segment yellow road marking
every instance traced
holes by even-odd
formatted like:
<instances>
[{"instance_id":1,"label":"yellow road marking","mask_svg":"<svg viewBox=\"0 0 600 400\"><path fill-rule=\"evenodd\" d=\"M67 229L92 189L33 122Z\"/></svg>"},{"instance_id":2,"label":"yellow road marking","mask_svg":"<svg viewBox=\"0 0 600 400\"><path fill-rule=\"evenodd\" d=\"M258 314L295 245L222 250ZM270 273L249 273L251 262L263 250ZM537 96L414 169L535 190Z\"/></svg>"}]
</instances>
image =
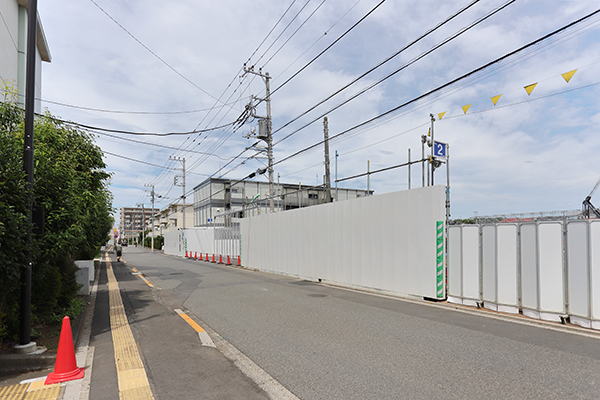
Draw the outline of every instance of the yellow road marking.
<instances>
[{"instance_id":1,"label":"yellow road marking","mask_svg":"<svg viewBox=\"0 0 600 400\"><path fill-rule=\"evenodd\" d=\"M181 310L177 309L175 311L194 329L199 333L201 332L205 332L203 328L201 327L194 321L185 313Z\"/></svg>"},{"instance_id":2,"label":"yellow road marking","mask_svg":"<svg viewBox=\"0 0 600 400\"><path fill-rule=\"evenodd\" d=\"M61 384L60 383L49 385L44 385L45 378L41 380L3 387L0 387L0 400L57 400L59 397Z\"/></svg>"},{"instance_id":3,"label":"yellow road marking","mask_svg":"<svg viewBox=\"0 0 600 400\"><path fill-rule=\"evenodd\" d=\"M110 319L115 361L117 372L119 392L119 398L122 400L139 400L143 399L154 400L145 370L138 351L137 346L130 327L128 323L119 289L118 283L114 274L108 255L105 256L108 280L110 313Z\"/></svg>"}]
</instances>

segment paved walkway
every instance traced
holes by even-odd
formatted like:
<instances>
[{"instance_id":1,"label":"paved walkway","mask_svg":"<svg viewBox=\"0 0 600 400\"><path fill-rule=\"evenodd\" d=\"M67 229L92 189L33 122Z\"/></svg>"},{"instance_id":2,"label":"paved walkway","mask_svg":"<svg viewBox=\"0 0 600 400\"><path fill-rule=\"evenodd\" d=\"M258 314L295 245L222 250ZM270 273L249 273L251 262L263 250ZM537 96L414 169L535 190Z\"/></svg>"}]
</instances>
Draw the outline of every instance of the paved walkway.
<instances>
[{"instance_id":1,"label":"paved walkway","mask_svg":"<svg viewBox=\"0 0 600 400\"><path fill-rule=\"evenodd\" d=\"M164 306L152 292L153 284L134 268L129 268L125 262L117 262L106 253L102 259L83 322L76 353L77 365L86 367L84 379L51 385L43 385L49 370L0 381L0 400L89 400L121 400L180 399L268 399L267 395L216 348L211 338L192 315L181 309L172 310Z\"/></svg>"}]
</instances>

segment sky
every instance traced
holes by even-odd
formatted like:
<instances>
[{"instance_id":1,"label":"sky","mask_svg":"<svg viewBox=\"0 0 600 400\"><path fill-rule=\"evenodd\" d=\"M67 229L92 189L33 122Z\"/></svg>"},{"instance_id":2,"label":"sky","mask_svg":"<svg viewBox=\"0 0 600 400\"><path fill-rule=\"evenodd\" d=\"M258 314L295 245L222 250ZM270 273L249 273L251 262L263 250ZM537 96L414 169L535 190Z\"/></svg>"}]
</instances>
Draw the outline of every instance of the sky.
<instances>
[{"instance_id":1,"label":"sky","mask_svg":"<svg viewBox=\"0 0 600 400\"><path fill-rule=\"evenodd\" d=\"M434 139L449 144L451 218L578 209L600 177L598 126L600 122L600 13L485 68L480 68L599 9L600 1L520 0L429 0L413 1L349 0L221 1L187 0L168 2L161 0L56 0L38 2L38 9L53 60L42 65L42 106L58 118L100 128L135 133L181 133L204 130L194 134L159 136L94 131L96 143L104 152L116 209L151 203L149 187L154 185L157 209L179 200L183 188L174 184L185 157L187 202L191 202L193 188L210 176L240 179L266 165L264 154L250 148L258 140L244 137L257 129L257 118L232 127L253 97L265 98L265 80L254 74L244 74L243 65L270 75L275 177L283 183L323 184L324 145L288 157L323 140L323 115L328 117L332 182L335 178L335 151L338 179L372 171L408 162L409 148L412 162L421 158L421 136L428 133L434 115ZM407 167L370 175L370 189L380 194L409 189ZM340 187L367 189L367 177L340 182ZM411 188L422 186L421 167L414 164L411 170ZM435 184L446 184L446 164L436 170ZM266 116L265 103L254 100L256 116ZM576 70L568 81L561 75ZM600 205L600 193L591 199Z\"/></svg>"}]
</instances>

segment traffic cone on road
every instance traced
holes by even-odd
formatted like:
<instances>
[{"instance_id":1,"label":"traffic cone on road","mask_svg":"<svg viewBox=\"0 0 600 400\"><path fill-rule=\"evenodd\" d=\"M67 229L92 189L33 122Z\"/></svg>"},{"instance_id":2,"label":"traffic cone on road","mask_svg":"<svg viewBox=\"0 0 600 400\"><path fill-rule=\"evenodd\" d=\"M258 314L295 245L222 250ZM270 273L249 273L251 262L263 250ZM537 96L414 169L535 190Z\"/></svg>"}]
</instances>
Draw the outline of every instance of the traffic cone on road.
<instances>
[{"instance_id":1,"label":"traffic cone on road","mask_svg":"<svg viewBox=\"0 0 600 400\"><path fill-rule=\"evenodd\" d=\"M188 258L188 253L186 250L185 254L185 258Z\"/></svg>"},{"instance_id":2,"label":"traffic cone on road","mask_svg":"<svg viewBox=\"0 0 600 400\"><path fill-rule=\"evenodd\" d=\"M231 265L230 257L228 254L227 259L227 265Z\"/></svg>"},{"instance_id":3,"label":"traffic cone on road","mask_svg":"<svg viewBox=\"0 0 600 400\"><path fill-rule=\"evenodd\" d=\"M219 255L219 264L222 264L222 255Z\"/></svg>"},{"instance_id":4,"label":"traffic cone on road","mask_svg":"<svg viewBox=\"0 0 600 400\"><path fill-rule=\"evenodd\" d=\"M65 316L63 319L57 355L54 371L49 374L44 384L46 385L84 378L84 368L78 368L76 362L75 354L70 322L69 317Z\"/></svg>"},{"instance_id":5,"label":"traffic cone on road","mask_svg":"<svg viewBox=\"0 0 600 400\"><path fill-rule=\"evenodd\" d=\"M194 259L195 259L199 258L197 256L197 252L193 253L195 254Z\"/></svg>"},{"instance_id":6,"label":"traffic cone on road","mask_svg":"<svg viewBox=\"0 0 600 400\"><path fill-rule=\"evenodd\" d=\"M241 266L241 259L239 255L238 258L238 264L236 265Z\"/></svg>"},{"instance_id":7,"label":"traffic cone on road","mask_svg":"<svg viewBox=\"0 0 600 400\"><path fill-rule=\"evenodd\" d=\"M205 261L208 262L209 260L209 256L207 252L206 255Z\"/></svg>"},{"instance_id":8,"label":"traffic cone on road","mask_svg":"<svg viewBox=\"0 0 600 400\"><path fill-rule=\"evenodd\" d=\"M215 260L215 256L213 253L212 259L212 263L213 263L217 262Z\"/></svg>"}]
</instances>

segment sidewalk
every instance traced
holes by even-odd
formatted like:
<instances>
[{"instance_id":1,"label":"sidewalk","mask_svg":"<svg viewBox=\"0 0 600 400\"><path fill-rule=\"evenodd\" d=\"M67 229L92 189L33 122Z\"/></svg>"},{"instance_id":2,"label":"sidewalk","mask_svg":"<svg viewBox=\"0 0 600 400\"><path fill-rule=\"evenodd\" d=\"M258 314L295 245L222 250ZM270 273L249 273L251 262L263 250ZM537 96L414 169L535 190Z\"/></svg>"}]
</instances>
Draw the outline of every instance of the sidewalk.
<instances>
[{"instance_id":1,"label":"sidewalk","mask_svg":"<svg viewBox=\"0 0 600 400\"><path fill-rule=\"evenodd\" d=\"M110 262L106 253L102 260L82 323L76 349L77 367L85 367L84 379L44 387L43 382L51 369L9 378L0 378L0 400L43 399L71 400L158 399L268 399L267 395L216 348L203 328L184 310L170 310L162 304L151 283L124 263L117 263L113 253Z\"/></svg>"}]
</instances>

